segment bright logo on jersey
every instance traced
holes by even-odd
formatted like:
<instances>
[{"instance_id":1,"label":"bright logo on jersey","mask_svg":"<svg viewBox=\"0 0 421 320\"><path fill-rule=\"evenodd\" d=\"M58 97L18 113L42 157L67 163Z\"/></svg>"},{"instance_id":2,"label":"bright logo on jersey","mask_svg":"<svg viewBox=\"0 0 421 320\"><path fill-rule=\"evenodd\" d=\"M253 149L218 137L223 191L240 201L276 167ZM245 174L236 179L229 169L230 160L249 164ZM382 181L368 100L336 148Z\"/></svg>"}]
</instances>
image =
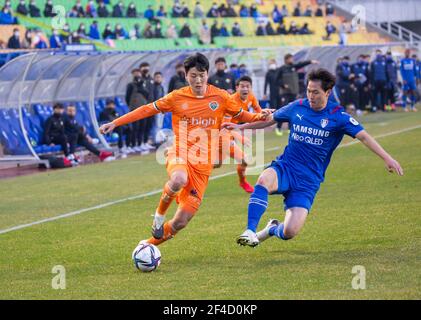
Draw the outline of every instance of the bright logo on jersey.
<instances>
[{"instance_id":1,"label":"bright logo on jersey","mask_svg":"<svg viewBox=\"0 0 421 320\"><path fill-rule=\"evenodd\" d=\"M356 126L359 125L359 122L352 117L349 118L349 119L352 124Z\"/></svg>"},{"instance_id":2,"label":"bright logo on jersey","mask_svg":"<svg viewBox=\"0 0 421 320\"><path fill-rule=\"evenodd\" d=\"M322 118L321 123L322 128L325 128L328 124L329 120L328 122L328 119L323 119Z\"/></svg>"},{"instance_id":3,"label":"bright logo on jersey","mask_svg":"<svg viewBox=\"0 0 421 320\"><path fill-rule=\"evenodd\" d=\"M212 111L215 111L219 106L218 102L214 101L213 101L209 103L209 107L210 107Z\"/></svg>"}]
</instances>

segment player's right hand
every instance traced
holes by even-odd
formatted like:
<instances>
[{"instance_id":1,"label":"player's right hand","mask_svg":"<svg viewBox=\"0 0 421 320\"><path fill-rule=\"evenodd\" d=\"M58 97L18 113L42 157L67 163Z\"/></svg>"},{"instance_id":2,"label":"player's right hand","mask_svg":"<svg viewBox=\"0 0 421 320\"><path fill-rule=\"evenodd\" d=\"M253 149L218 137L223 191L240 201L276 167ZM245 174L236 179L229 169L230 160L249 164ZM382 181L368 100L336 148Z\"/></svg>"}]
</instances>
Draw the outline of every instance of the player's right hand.
<instances>
[{"instance_id":1,"label":"player's right hand","mask_svg":"<svg viewBox=\"0 0 421 320\"><path fill-rule=\"evenodd\" d=\"M403 176L403 170L399 163L395 160L392 158L388 158L390 159L385 160L385 164L388 171L392 173L394 170L398 175Z\"/></svg>"},{"instance_id":2,"label":"player's right hand","mask_svg":"<svg viewBox=\"0 0 421 320\"><path fill-rule=\"evenodd\" d=\"M238 128L240 126L237 124L229 122L226 122L221 124L221 130L223 129L230 130L234 130Z\"/></svg>"},{"instance_id":3,"label":"player's right hand","mask_svg":"<svg viewBox=\"0 0 421 320\"><path fill-rule=\"evenodd\" d=\"M112 132L116 126L115 125L113 122L109 122L111 123L107 123L103 125L99 128L100 133L102 134L106 134Z\"/></svg>"}]
</instances>

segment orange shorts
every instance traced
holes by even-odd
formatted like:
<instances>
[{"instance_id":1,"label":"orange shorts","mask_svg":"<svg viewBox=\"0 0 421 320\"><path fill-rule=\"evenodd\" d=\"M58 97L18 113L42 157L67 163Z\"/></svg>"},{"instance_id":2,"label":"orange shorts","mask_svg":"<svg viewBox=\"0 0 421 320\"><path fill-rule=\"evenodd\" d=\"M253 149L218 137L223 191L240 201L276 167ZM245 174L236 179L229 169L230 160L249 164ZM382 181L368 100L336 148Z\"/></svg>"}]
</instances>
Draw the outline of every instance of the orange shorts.
<instances>
[{"instance_id":1,"label":"orange shorts","mask_svg":"<svg viewBox=\"0 0 421 320\"><path fill-rule=\"evenodd\" d=\"M208 184L209 175L199 173L190 165L186 163L181 163L177 162L178 158L173 154L168 154L167 156L166 167L168 175L171 176L172 172L179 170L184 170L187 174L188 180L186 185L180 192L177 196L177 202L181 208L194 214L199 208L203 198L206 189Z\"/></svg>"}]
</instances>

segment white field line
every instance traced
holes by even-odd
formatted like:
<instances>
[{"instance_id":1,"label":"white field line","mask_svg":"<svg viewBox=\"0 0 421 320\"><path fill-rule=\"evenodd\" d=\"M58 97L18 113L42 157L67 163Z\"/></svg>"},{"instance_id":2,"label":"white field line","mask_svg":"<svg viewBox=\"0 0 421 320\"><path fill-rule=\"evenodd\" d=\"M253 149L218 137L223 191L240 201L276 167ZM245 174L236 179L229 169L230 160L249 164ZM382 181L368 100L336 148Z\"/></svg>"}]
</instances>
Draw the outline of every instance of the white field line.
<instances>
[{"instance_id":1,"label":"white field line","mask_svg":"<svg viewBox=\"0 0 421 320\"><path fill-rule=\"evenodd\" d=\"M124 198L90 207L51 217L24 224L19 225L12 227L6 229L0 230L0 235L3 234L37 225L81 214L87 212L111 206L117 204L132 200L142 199L143 198L161 193L163 189L158 189L149 192ZM421 128L421 124L416 126L410 127L403 129L375 136L376 139L382 138L403 133ZM231 171L226 173L210 177L210 180L214 180L235 174L238 172L236 171ZM359 143L358 139L348 143L342 144L337 148L347 147ZM280 149L281 147L275 147L264 150L267 152L274 151ZM269 164L264 165L257 166L253 168L261 168Z\"/></svg>"}]
</instances>

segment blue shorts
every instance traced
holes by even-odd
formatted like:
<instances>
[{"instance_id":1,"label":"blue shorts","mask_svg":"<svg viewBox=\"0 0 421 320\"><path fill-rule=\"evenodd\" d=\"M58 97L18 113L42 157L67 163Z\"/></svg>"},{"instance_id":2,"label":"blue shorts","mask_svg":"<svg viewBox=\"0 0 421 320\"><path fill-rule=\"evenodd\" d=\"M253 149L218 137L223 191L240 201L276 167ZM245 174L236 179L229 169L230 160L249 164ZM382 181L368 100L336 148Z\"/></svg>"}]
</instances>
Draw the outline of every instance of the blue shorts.
<instances>
[{"instance_id":1,"label":"blue shorts","mask_svg":"<svg viewBox=\"0 0 421 320\"><path fill-rule=\"evenodd\" d=\"M414 81L411 81L407 82L405 85L404 83L403 90L405 91L414 90L418 89L416 87L416 83Z\"/></svg>"},{"instance_id":2,"label":"blue shorts","mask_svg":"<svg viewBox=\"0 0 421 320\"><path fill-rule=\"evenodd\" d=\"M299 207L307 209L309 213L313 203L315 197L318 190L310 187L307 189L302 188L298 189L294 189L291 185L289 176L286 168L285 168L276 161L272 161L271 165L267 167L276 170L278 181L278 190L271 194L282 194L284 197L284 210L295 207Z\"/></svg>"}]
</instances>

